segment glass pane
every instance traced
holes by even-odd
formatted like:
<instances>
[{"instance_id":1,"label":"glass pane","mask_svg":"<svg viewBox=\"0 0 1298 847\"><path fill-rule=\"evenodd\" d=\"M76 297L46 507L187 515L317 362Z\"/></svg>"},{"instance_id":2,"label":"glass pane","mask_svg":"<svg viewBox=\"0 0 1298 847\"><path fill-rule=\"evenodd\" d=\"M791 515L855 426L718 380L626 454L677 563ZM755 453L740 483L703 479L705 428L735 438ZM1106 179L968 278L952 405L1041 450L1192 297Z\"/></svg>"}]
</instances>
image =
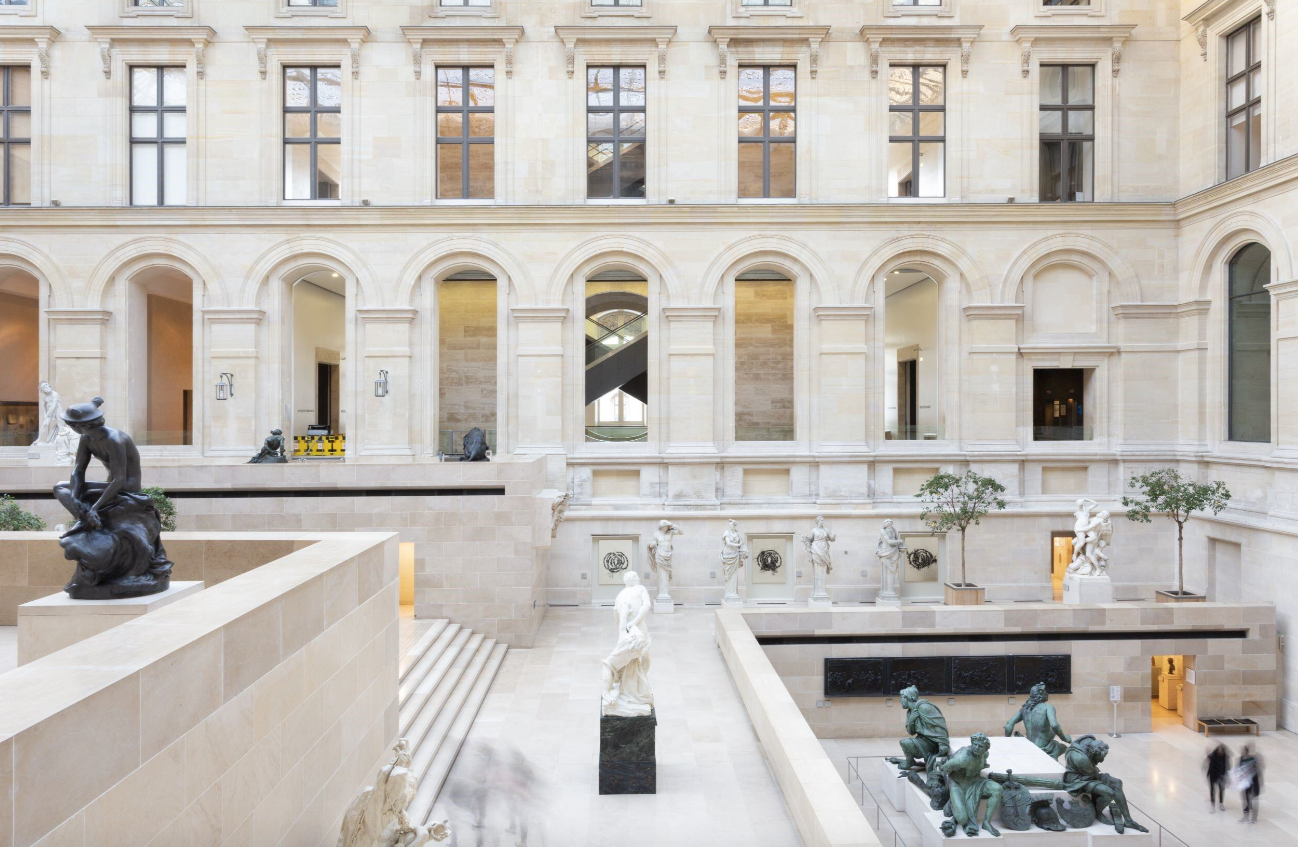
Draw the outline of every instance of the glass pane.
<instances>
[{"instance_id":1,"label":"glass pane","mask_svg":"<svg viewBox=\"0 0 1298 847\"><path fill-rule=\"evenodd\" d=\"M770 72L770 83L769 87L770 105L775 106L793 106L795 102L796 75L794 69L784 68L772 68Z\"/></svg>"},{"instance_id":2,"label":"glass pane","mask_svg":"<svg viewBox=\"0 0 1298 847\"><path fill-rule=\"evenodd\" d=\"M791 112L772 112L770 116L770 126L769 133L771 137L791 137L795 135L795 115Z\"/></svg>"},{"instance_id":3,"label":"glass pane","mask_svg":"<svg viewBox=\"0 0 1298 847\"><path fill-rule=\"evenodd\" d=\"M1253 70L1249 75L1249 90L1248 95L1250 100L1261 95L1261 69Z\"/></svg>"},{"instance_id":4,"label":"glass pane","mask_svg":"<svg viewBox=\"0 0 1298 847\"><path fill-rule=\"evenodd\" d=\"M613 156L614 146L610 143L588 143L587 147L588 153L588 197L612 197L614 188L613 181Z\"/></svg>"},{"instance_id":5,"label":"glass pane","mask_svg":"<svg viewBox=\"0 0 1298 847\"><path fill-rule=\"evenodd\" d=\"M913 78L915 69L908 67L890 67L889 72L888 89L890 105L912 105L914 101L914 87Z\"/></svg>"},{"instance_id":6,"label":"glass pane","mask_svg":"<svg viewBox=\"0 0 1298 847\"><path fill-rule=\"evenodd\" d=\"M888 165L889 170L888 183L890 197L902 197L915 196L912 168L912 160L913 146L911 142L889 144Z\"/></svg>"},{"instance_id":7,"label":"glass pane","mask_svg":"<svg viewBox=\"0 0 1298 847\"><path fill-rule=\"evenodd\" d=\"M306 138L310 136L310 113L289 113L285 115L285 138Z\"/></svg>"},{"instance_id":8,"label":"glass pane","mask_svg":"<svg viewBox=\"0 0 1298 847\"><path fill-rule=\"evenodd\" d=\"M925 67L920 69L919 92L921 105L942 105L944 101L944 69L939 67Z\"/></svg>"},{"instance_id":9,"label":"glass pane","mask_svg":"<svg viewBox=\"0 0 1298 847\"><path fill-rule=\"evenodd\" d=\"M1093 88L1093 67L1069 67L1068 82L1068 103L1074 105L1093 105L1094 101Z\"/></svg>"},{"instance_id":10,"label":"glass pane","mask_svg":"<svg viewBox=\"0 0 1298 847\"><path fill-rule=\"evenodd\" d=\"M1228 55L1227 66L1228 75L1234 75L1243 71L1247 66L1247 52L1248 32L1246 27L1232 34L1228 39L1227 51Z\"/></svg>"},{"instance_id":11,"label":"glass pane","mask_svg":"<svg viewBox=\"0 0 1298 847\"><path fill-rule=\"evenodd\" d=\"M157 106L157 70L152 68L133 68L132 73L132 105L139 106Z\"/></svg>"},{"instance_id":12,"label":"glass pane","mask_svg":"<svg viewBox=\"0 0 1298 847\"><path fill-rule=\"evenodd\" d=\"M645 103L645 68L621 68L619 72L620 77L619 98L619 105L633 107L643 107Z\"/></svg>"},{"instance_id":13,"label":"glass pane","mask_svg":"<svg viewBox=\"0 0 1298 847\"><path fill-rule=\"evenodd\" d=\"M9 155L10 203L17 205L27 205L31 203L31 149L29 144L8 144Z\"/></svg>"},{"instance_id":14,"label":"glass pane","mask_svg":"<svg viewBox=\"0 0 1298 847\"><path fill-rule=\"evenodd\" d=\"M738 122L738 129L740 137L759 137L763 135L763 126L764 116L760 113L744 113L739 115Z\"/></svg>"},{"instance_id":15,"label":"glass pane","mask_svg":"<svg viewBox=\"0 0 1298 847\"><path fill-rule=\"evenodd\" d=\"M475 199L489 199L494 197L494 144L469 144L469 197Z\"/></svg>"},{"instance_id":16,"label":"glass pane","mask_svg":"<svg viewBox=\"0 0 1298 847\"><path fill-rule=\"evenodd\" d=\"M311 192L310 145L304 144L285 145L285 199L294 200L311 199Z\"/></svg>"},{"instance_id":17,"label":"glass pane","mask_svg":"<svg viewBox=\"0 0 1298 847\"><path fill-rule=\"evenodd\" d=\"M613 78L613 68L588 68L587 74L588 78L588 106L610 106L614 105Z\"/></svg>"},{"instance_id":18,"label":"glass pane","mask_svg":"<svg viewBox=\"0 0 1298 847\"><path fill-rule=\"evenodd\" d=\"M1088 135L1093 134L1094 130L1093 122L1094 116L1093 112L1088 110L1082 111L1072 111L1070 110L1068 114L1068 132L1072 134L1081 134Z\"/></svg>"},{"instance_id":19,"label":"glass pane","mask_svg":"<svg viewBox=\"0 0 1298 847\"><path fill-rule=\"evenodd\" d=\"M471 68L469 72L470 81L469 96L469 105L476 107L494 107L494 68Z\"/></svg>"},{"instance_id":20,"label":"glass pane","mask_svg":"<svg viewBox=\"0 0 1298 847\"><path fill-rule=\"evenodd\" d=\"M311 105L309 93L310 85L310 68L285 68L285 90L284 101L286 107L306 107Z\"/></svg>"},{"instance_id":21,"label":"glass pane","mask_svg":"<svg viewBox=\"0 0 1298 847\"><path fill-rule=\"evenodd\" d=\"M770 144L770 186L769 197L791 198L795 196L795 174L796 170L795 153L795 145L791 143Z\"/></svg>"},{"instance_id":22,"label":"glass pane","mask_svg":"<svg viewBox=\"0 0 1298 847\"><path fill-rule=\"evenodd\" d=\"M919 135L929 137L940 137L944 136L944 112L921 112L919 117L920 125Z\"/></svg>"},{"instance_id":23,"label":"glass pane","mask_svg":"<svg viewBox=\"0 0 1298 847\"><path fill-rule=\"evenodd\" d=\"M615 423L619 422L620 416L618 412L618 391L615 390L599 398L597 402L597 419L602 423Z\"/></svg>"},{"instance_id":24,"label":"glass pane","mask_svg":"<svg viewBox=\"0 0 1298 847\"><path fill-rule=\"evenodd\" d=\"M317 146L317 199L338 199L340 195L341 167L341 144L325 144Z\"/></svg>"},{"instance_id":25,"label":"glass pane","mask_svg":"<svg viewBox=\"0 0 1298 847\"><path fill-rule=\"evenodd\" d=\"M462 175L463 161L463 152L461 144L437 144L438 199L461 199L463 195Z\"/></svg>"},{"instance_id":26,"label":"glass pane","mask_svg":"<svg viewBox=\"0 0 1298 847\"><path fill-rule=\"evenodd\" d=\"M462 113L439 113L437 116L437 135L440 137L460 137L463 132L463 117Z\"/></svg>"},{"instance_id":27,"label":"glass pane","mask_svg":"<svg viewBox=\"0 0 1298 847\"><path fill-rule=\"evenodd\" d=\"M587 127L588 136L595 137L611 137L613 134L613 112L588 112L587 117L588 129Z\"/></svg>"},{"instance_id":28,"label":"glass pane","mask_svg":"<svg viewBox=\"0 0 1298 847\"><path fill-rule=\"evenodd\" d=\"M741 68L739 72L738 90L740 103L746 105L760 105L764 103L763 82L764 78L762 68Z\"/></svg>"},{"instance_id":29,"label":"glass pane","mask_svg":"<svg viewBox=\"0 0 1298 847\"><path fill-rule=\"evenodd\" d=\"M316 130L316 137L321 138L341 138L341 113L317 113L316 119L317 123Z\"/></svg>"},{"instance_id":30,"label":"glass pane","mask_svg":"<svg viewBox=\"0 0 1298 847\"><path fill-rule=\"evenodd\" d=\"M462 106L462 71L458 69L449 69L439 68L437 72L437 106Z\"/></svg>"},{"instance_id":31,"label":"glass pane","mask_svg":"<svg viewBox=\"0 0 1298 847\"><path fill-rule=\"evenodd\" d=\"M1250 39L1249 39L1251 63L1258 63L1260 54L1259 49L1259 41L1261 25L1260 17L1252 22L1249 26Z\"/></svg>"},{"instance_id":32,"label":"glass pane","mask_svg":"<svg viewBox=\"0 0 1298 847\"><path fill-rule=\"evenodd\" d=\"M317 70L316 91L316 105L320 107L332 108L341 107L341 68L321 68Z\"/></svg>"},{"instance_id":33,"label":"glass pane","mask_svg":"<svg viewBox=\"0 0 1298 847\"><path fill-rule=\"evenodd\" d=\"M944 143L919 143L919 169L920 197L944 197Z\"/></svg>"},{"instance_id":34,"label":"glass pane","mask_svg":"<svg viewBox=\"0 0 1298 847\"><path fill-rule=\"evenodd\" d=\"M163 197L165 205L184 205L186 201L187 182L186 151L185 144L165 144L163 148L163 176L164 184Z\"/></svg>"},{"instance_id":35,"label":"glass pane","mask_svg":"<svg viewBox=\"0 0 1298 847\"><path fill-rule=\"evenodd\" d=\"M644 113L625 113L619 115L619 135L629 137L644 137L646 130L646 119Z\"/></svg>"},{"instance_id":36,"label":"glass pane","mask_svg":"<svg viewBox=\"0 0 1298 847\"><path fill-rule=\"evenodd\" d=\"M163 136L170 138L186 138L187 132L187 124L186 113L182 112L168 112L163 114Z\"/></svg>"},{"instance_id":37,"label":"glass pane","mask_svg":"<svg viewBox=\"0 0 1298 847\"><path fill-rule=\"evenodd\" d=\"M31 136L31 112L10 112L9 117L8 138L17 139L29 139Z\"/></svg>"},{"instance_id":38,"label":"glass pane","mask_svg":"<svg viewBox=\"0 0 1298 847\"><path fill-rule=\"evenodd\" d=\"M1248 168L1251 170L1259 167L1261 157L1260 150L1262 127L1262 116L1261 105L1253 107L1250 111L1249 134L1249 147Z\"/></svg>"},{"instance_id":39,"label":"glass pane","mask_svg":"<svg viewBox=\"0 0 1298 847\"><path fill-rule=\"evenodd\" d=\"M157 187L158 173L157 144L132 145L131 153L132 167L132 205L154 205L158 204Z\"/></svg>"},{"instance_id":40,"label":"glass pane","mask_svg":"<svg viewBox=\"0 0 1298 847\"><path fill-rule=\"evenodd\" d=\"M20 107L31 107L31 101L30 68L14 67L10 70L10 86L8 94L9 100L8 105Z\"/></svg>"},{"instance_id":41,"label":"glass pane","mask_svg":"<svg viewBox=\"0 0 1298 847\"><path fill-rule=\"evenodd\" d=\"M913 112L906 111L904 112L889 112L889 135L894 136L911 136L913 133Z\"/></svg>"},{"instance_id":42,"label":"glass pane","mask_svg":"<svg viewBox=\"0 0 1298 847\"><path fill-rule=\"evenodd\" d=\"M1062 78L1064 69L1060 66L1050 66L1042 65L1040 69L1039 94L1040 103L1044 105L1058 105L1062 103Z\"/></svg>"},{"instance_id":43,"label":"glass pane","mask_svg":"<svg viewBox=\"0 0 1298 847\"><path fill-rule=\"evenodd\" d=\"M760 198L764 196L764 169L763 144L757 143L740 143L738 151L738 197L743 198Z\"/></svg>"},{"instance_id":44,"label":"glass pane","mask_svg":"<svg viewBox=\"0 0 1298 847\"><path fill-rule=\"evenodd\" d=\"M157 112L131 113L131 135L135 138L156 138L158 133Z\"/></svg>"},{"instance_id":45,"label":"glass pane","mask_svg":"<svg viewBox=\"0 0 1298 847\"><path fill-rule=\"evenodd\" d=\"M1227 178L1234 178L1247 172L1247 151L1249 146L1247 113L1242 111L1227 118Z\"/></svg>"},{"instance_id":46,"label":"glass pane","mask_svg":"<svg viewBox=\"0 0 1298 847\"><path fill-rule=\"evenodd\" d=\"M469 115L469 133L471 137L484 138L488 138L494 136L494 114L490 113L475 113Z\"/></svg>"},{"instance_id":47,"label":"glass pane","mask_svg":"<svg viewBox=\"0 0 1298 847\"><path fill-rule=\"evenodd\" d=\"M641 143L621 144L619 167L619 192L618 196L630 198L645 198L645 145Z\"/></svg>"},{"instance_id":48,"label":"glass pane","mask_svg":"<svg viewBox=\"0 0 1298 847\"><path fill-rule=\"evenodd\" d=\"M645 419L646 404L642 403L637 399L629 394L623 393L623 413L622 417L624 423L643 423Z\"/></svg>"},{"instance_id":49,"label":"glass pane","mask_svg":"<svg viewBox=\"0 0 1298 847\"><path fill-rule=\"evenodd\" d=\"M1068 199L1075 201L1092 201L1093 169L1093 141L1069 141L1068 146Z\"/></svg>"},{"instance_id":50,"label":"glass pane","mask_svg":"<svg viewBox=\"0 0 1298 847\"><path fill-rule=\"evenodd\" d=\"M1229 271L1229 439L1236 441L1266 442L1270 440L1271 376L1270 350L1271 338L1271 297L1263 287L1270 279L1270 254L1265 248L1255 243L1244 247L1230 260Z\"/></svg>"},{"instance_id":51,"label":"glass pane","mask_svg":"<svg viewBox=\"0 0 1298 847\"><path fill-rule=\"evenodd\" d=\"M163 73L163 106L186 106L187 85L186 72L184 68L164 68Z\"/></svg>"},{"instance_id":52,"label":"glass pane","mask_svg":"<svg viewBox=\"0 0 1298 847\"><path fill-rule=\"evenodd\" d=\"M1247 78L1242 77L1227 85L1227 109L1233 109L1243 105L1247 100Z\"/></svg>"},{"instance_id":53,"label":"glass pane","mask_svg":"<svg viewBox=\"0 0 1298 847\"><path fill-rule=\"evenodd\" d=\"M1040 202L1053 202L1061 200L1062 174L1062 142L1042 142L1040 146Z\"/></svg>"},{"instance_id":54,"label":"glass pane","mask_svg":"<svg viewBox=\"0 0 1298 847\"><path fill-rule=\"evenodd\" d=\"M1250 243L1237 251L1228 264L1229 289L1228 293L1231 298L1252 295L1268 296L1264 286L1270 282L1270 251L1259 243Z\"/></svg>"},{"instance_id":55,"label":"glass pane","mask_svg":"<svg viewBox=\"0 0 1298 847\"><path fill-rule=\"evenodd\" d=\"M1063 112L1054 110L1044 110L1039 113L1039 132L1042 134L1061 134L1063 129L1062 118Z\"/></svg>"}]
</instances>

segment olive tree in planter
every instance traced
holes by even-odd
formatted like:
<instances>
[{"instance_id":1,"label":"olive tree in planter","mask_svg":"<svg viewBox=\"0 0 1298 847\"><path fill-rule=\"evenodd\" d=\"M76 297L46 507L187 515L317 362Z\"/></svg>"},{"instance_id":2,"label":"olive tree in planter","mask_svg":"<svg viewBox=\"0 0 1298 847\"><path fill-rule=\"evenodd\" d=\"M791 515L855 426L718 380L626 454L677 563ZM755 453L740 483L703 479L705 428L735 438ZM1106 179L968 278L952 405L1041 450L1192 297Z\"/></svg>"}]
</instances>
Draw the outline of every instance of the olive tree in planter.
<instances>
[{"instance_id":1,"label":"olive tree in planter","mask_svg":"<svg viewBox=\"0 0 1298 847\"><path fill-rule=\"evenodd\" d=\"M968 582L965 567L965 535L970 525L979 525L981 519L992 511L1006 509L1006 501L1001 497L1007 489L994 479L982 476L970 469L963 475L940 473L930 478L921 486L918 496L925 505L920 517L935 535L957 529L960 533L960 583L945 582L945 602L949 605L981 605L985 600L985 589Z\"/></svg>"},{"instance_id":2,"label":"olive tree in planter","mask_svg":"<svg viewBox=\"0 0 1298 847\"><path fill-rule=\"evenodd\" d=\"M1228 504L1231 494L1226 485L1220 481L1201 483L1182 476L1176 468L1160 468L1132 478L1129 482L1129 488L1137 492L1137 496L1123 496L1122 501L1128 520L1150 524L1151 513L1163 513L1177 523L1177 578L1175 591L1158 591L1155 598L1159 602L1204 602L1205 596L1184 591L1183 581L1183 526L1195 512L1208 511L1215 515L1221 512Z\"/></svg>"},{"instance_id":3,"label":"olive tree in planter","mask_svg":"<svg viewBox=\"0 0 1298 847\"><path fill-rule=\"evenodd\" d=\"M17 502L9 495L0 495L0 531L38 531L46 529L46 523L41 517L21 509Z\"/></svg>"}]
</instances>

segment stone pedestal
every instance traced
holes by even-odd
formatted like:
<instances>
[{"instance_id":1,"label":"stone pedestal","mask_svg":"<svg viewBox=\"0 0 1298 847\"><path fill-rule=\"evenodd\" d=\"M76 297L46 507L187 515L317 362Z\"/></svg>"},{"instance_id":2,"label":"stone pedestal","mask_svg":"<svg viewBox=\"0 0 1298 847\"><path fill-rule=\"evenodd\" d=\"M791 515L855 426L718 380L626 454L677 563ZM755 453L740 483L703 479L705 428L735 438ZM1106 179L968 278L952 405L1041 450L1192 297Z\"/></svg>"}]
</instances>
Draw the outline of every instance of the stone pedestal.
<instances>
[{"instance_id":1,"label":"stone pedestal","mask_svg":"<svg viewBox=\"0 0 1298 847\"><path fill-rule=\"evenodd\" d=\"M600 716L599 794L656 794L656 711L651 711L649 715L636 717Z\"/></svg>"},{"instance_id":2,"label":"stone pedestal","mask_svg":"<svg viewBox=\"0 0 1298 847\"><path fill-rule=\"evenodd\" d=\"M895 593L880 593L876 598L876 605L901 606L901 598Z\"/></svg>"},{"instance_id":3,"label":"stone pedestal","mask_svg":"<svg viewBox=\"0 0 1298 847\"><path fill-rule=\"evenodd\" d=\"M1110 577L1106 575L1083 576L1075 575L1069 575L1064 578L1062 589L1062 602L1066 604L1104 604L1114 602L1113 588Z\"/></svg>"},{"instance_id":4,"label":"stone pedestal","mask_svg":"<svg viewBox=\"0 0 1298 847\"><path fill-rule=\"evenodd\" d=\"M833 604L829 594L819 595L814 594L809 597L808 606L814 608L830 607Z\"/></svg>"},{"instance_id":5,"label":"stone pedestal","mask_svg":"<svg viewBox=\"0 0 1298 847\"><path fill-rule=\"evenodd\" d=\"M738 596L731 597L727 596L722 599L722 608L743 608L744 602L742 598Z\"/></svg>"},{"instance_id":6,"label":"stone pedestal","mask_svg":"<svg viewBox=\"0 0 1298 847\"><path fill-rule=\"evenodd\" d=\"M63 461L59 461L56 447L52 444L34 444L28 447L27 457L29 466L71 466L71 457Z\"/></svg>"},{"instance_id":7,"label":"stone pedestal","mask_svg":"<svg viewBox=\"0 0 1298 847\"><path fill-rule=\"evenodd\" d=\"M74 600L62 592L20 605L17 610L18 636L18 666L33 661L183 598L195 594L204 588L202 581L174 581L166 591L144 597L104 600Z\"/></svg>"},{"instance_id":8,"label":"stone pedestal","mask_svg":"<svg viewBox=\"0 0 1298 847\"><path fill-rule=\"evenodd\" d=\"M670 597L656 597L653 602L653 610L655 614L669 614L674 613L674 603Z\"/></svg>"}]
</instances>

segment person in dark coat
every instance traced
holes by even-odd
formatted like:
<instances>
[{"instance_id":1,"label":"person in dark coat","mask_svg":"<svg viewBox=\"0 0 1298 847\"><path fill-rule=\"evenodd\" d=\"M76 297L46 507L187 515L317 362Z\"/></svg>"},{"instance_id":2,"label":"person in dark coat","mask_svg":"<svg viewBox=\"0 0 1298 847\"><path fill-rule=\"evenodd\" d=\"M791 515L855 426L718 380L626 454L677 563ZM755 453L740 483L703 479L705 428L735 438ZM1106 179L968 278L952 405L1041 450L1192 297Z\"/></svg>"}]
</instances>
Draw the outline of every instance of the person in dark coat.
<instances>
[{"instance_id":1,"label":"person in dark coat","mask_svg":"<svg viewBox=\"0 0 1298 847\"><path fill-rule=\"evenodd\" d=\"M1219 808L1224 811L1224 795L1226 778L1231 766L1229 750L1224 744L1220 743L1209 752L1206 761L1206 770L1210 791L1210 812L1214 812Z\"/></svg>"},{"instance_id":2,"label":"person in dark coat","mask_svg":"<svg viewBox=\"0 0 1298 847\"><path fill-rule=\"evenodd\" d=\"M1262 760L1259 754L1255 753L1251 745L1246 745L1241 754L1239 764L1236 769L1239 773L1237 781L1242 794L1243 804L1243 814L1240 823L1256 824L1258 816L1259 799L1262 788Z\"/></svg>"}]
</instances>

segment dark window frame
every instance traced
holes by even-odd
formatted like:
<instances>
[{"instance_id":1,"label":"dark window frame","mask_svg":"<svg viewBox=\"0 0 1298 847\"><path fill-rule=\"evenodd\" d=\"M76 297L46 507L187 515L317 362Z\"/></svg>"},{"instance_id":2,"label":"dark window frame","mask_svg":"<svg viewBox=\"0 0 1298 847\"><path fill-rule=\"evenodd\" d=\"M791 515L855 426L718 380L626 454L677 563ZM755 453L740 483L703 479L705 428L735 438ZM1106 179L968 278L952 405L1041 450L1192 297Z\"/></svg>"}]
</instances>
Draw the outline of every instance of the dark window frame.
<instances>
[{"instance_id":1,"label":"dark window frame","mask_svg":"<svg viewBox=\"0 0 1298 847\"><path fill-rule=\"evenodd\" d=\"M1270 444L1275 434L1271 425L1271 417L1274 398L1270 398L1275 364L1268 351L1268 378L1267 437L1263 439L1252 439L1237 437L1239 428L1235 421L1235 404L1236 384L1234 369L1237 352L1237 332L1235 316L1235 301L1262 296L1268 307L1268 350L1272 343L1272 333L1270 325L1274 317L1270 296L1264 287L1261 293L1253 290L1238 295L1234 289L1234 275L1237 264L1250 247L1257 246L1267 251L1266 273L1269 281L1274 257L1268 247L1260 242L1254 241L1236 247L1226 264L1225 282L1227 335L1226 377L1227 389L1226 422L1226 438L1227 442Z\"/></svg>"},{"instance_id":2,"label":"dark window frame","mask_svg":"<svg viewBox=\"0 0 1298 847\"><path fill-rule=\"evenodd\" d=\"M185 70L185 66L167 65L133 65L129 67L128 82L128 128L129 160L130 206L166 206L165 165L165 146L170 145L186 146L188 131L187 105L181 106L164 106L164 71L168 69L175 70ZM156 182L156 204L136 203L134 195L134 161L133 150L136 145L154 143L157 147ZM156 101L155 106L136 106L133 102L133 76L136 70L155 70L157 82ZM178 138L164 135L164 117L166 113L186 114L186 136ZM135 136L133 115L155 113L156 135L152 138Z\"/></svg>"},{"instance_id":3,"label":"dark window frame","mask_svg":"<svg viewBox=\"0 0 1298 847\"><path fill-rule=\"evenodd\" d=\"M1039 202L1094 202L1095 128L1096 124L1095 105L1097 92L1095 66L1091 64L1050 64L1041 66L1061 68L1060 104L1049 104L1039 103L1038 128L1039 140L1039 155L1045 144L1060 144L1060 167L1059 200L1046 200L1043 182L1044 175L1039 173ZM1070 142L1092 142L1090 184L1087 189L1090 199L1081 201L1069 196L1065 190L1070 164L1069 156ZM1068 100L1069 88L1068 80L1071 69L1086 68L1091 74L1091 104L1071 105ZM1069 132L1069 115L1073 112L1091 112L1091 130L1090 134ZM1059 112L1061 121L1059 133L1040 133L1040 116L1041 112Z\"/></svg>"},{"instance_id":4,"label":"dark window frame","mask_svg":"<svg viewBox=\"0 0 1298 847\"><path fill-rule=\"evenodd\" d=\"M285 65L282 70L282 83L281 94L284 100L281 130L284 146L284 159L287 160L290 145L310 145L311 196L307 198L289 198L287 176L284 172L287 168L281 167L282 195L284 200L297 202L322 199L331 200L340 199L342 184L340 155L339 198L319 198L318 147L322 144L335 144L341 147L342 137L322 137L318 135L318 114L340 114L340 132L342 107L341 100L341 67L332 65L309 66L299 65ZM340 82L340 103L338 107L323 107L318 105L317 75L320 70L338 70ZM287 106L287 87L289 70L305 69L310 71L309 96L309 106ZM310 114L310 133L308 137L290 138L287 129L289 114Z\"/></svg>"},{"instance_id":5,"label":"dark window frame","mask_svg":"<svg viewBox=\"0 0 1298 847\"><path fill-rule=\"evenodd\" d=\"M1262 103L1261 91L1253 91L1253 73L1261 70L1262 63L1260 57L1254 55L1254 41L1260 41L1261 14L1233 30L1225 36L1227 75L1225 81L1225 101L1226 107L1224 127L1226 152L1226 175L1228 180L1245 175L1260 167L1260 162L1250 162L1251 122L1248 117L1254 107L1260 108ZM1242 113L1244 117L1246 129L1244 147L1244 171L1234 176L1230 174L1231 150L1230 126L1232 117ZM1243 70L1233 75L1229 73L1231 40L1242 31L1249 31L1245 39L1245 62ZM1245 80L1246 97L1243 103L1234 109L1229 106L1230 85L1241 79ZM1251 31L1255 26L1259 31L1256 38ZM1261 144L1259 139L1259 159L1261 155Z\"/></svg>"},{"instance_id":6,"label":"dark window frame","mask_svg":"<svg viewBox=\"0 0 1298 847\"><path fill-rule=\"evenodd\" d=\"M601 64L587 66L586 105L586 117L587 171L589 175L590 144L612 144L613 150L611 185L613 193L606 195L591 195L588 176L586 195L588 199L604 200L615 199L642 200L648 197L648 128L647 113L649 74L647 66L634 64L624 65L614 65ZM621 147L623 143L642 144L645 155L645 178L643 190L639 195L623 195L621 184ZM624 69L642 71L645 81L644 106L624 106L621 102L622 96L621 73ZM611 70L613 101L607 106L590 104L590 75L605 69ZM622 135L620 118L623 113L644 115L644 132L639 135ZM612 117L611 128L613 134L606 136L595 136L590 134L590 115L609 113Z\"/></svg>"},{"instance_id":7,"label":"dark window frame","mask_svg":"<svg viewBox=\"0 0 1298 847\"><path fill-rule=\"evenodd\" d=\"M750 136L738 135L738 126L736 130L740 144L761 144L763 152L763 192L761 198L744 197L744 200L771 199L771 144L791 144L794 148L793 193L787 198L783 196L773 199L789 199L797 197L797 159L798 115L797 111L798 99L797 67L793 65L775 64L771 65L746 65L741 67L736 84L742 76L742 71L758 69L762 70L763 94L762 104L756 106L739 103L738 117L747 114L758 114L762 116L763 132L762 136ZM792 71L794 84L792 104L771 104L771 73L777 70ZM794 131L792 136L771 136L770 131L772 115L777 113L791 113L794 117Z\"/></svg>"},{"instance_id":8,"label":"dark window frame","mask_svg":"<svg viewBox=\"0 0 1298 847\"><path fill-rule=\"evenodd\" d=\"M436 114L459 114L461 118L461 136L440 136L440 120L435 116L435 141L437 156L441 156L441 144L458 144L461 148L461 193L459 197L445 199L441 195L440 168L437 169L438 186L434 189L438 199L463 200L487 200L495 198L493 166L493 189L490 197L476 198L470 196L470 144L485 144L494 146L496 140L494 118L491 136L470 136L470 114L494 114L495 97L493 93L492 106L470 106L471 71L491 71L493 92L495 84L495 65L447 65L434 67L435 74L445 70L458 70L461 74L461 106L435 106ZM438 96L435 90L435 104Z\"/></svg>"},{"instance_id":9,"label":"dark window frame","mask_svg":"<svg viewBox=\"0 0 1298 847\"><path fill-rule=\"evenodd\" d=\"M11 202L13 175L11 160L11 145L16 146L26 145L29 149L29 161L32 142L30 135L25 138L10 136L10 115L16 113L31 114L31 106L16 107L9 105L12 101L12 71L15 66L0 66L0 133L0 155L3 155L3 184L0 188L0 206L30 206L32 203L15 203ZM28 101L32 101L31 83L29 74L29 86Z\"/></svg>"},{"instance_id":10,"label":"dark window frame","mask_svg":"<svg viewBox=\"0 0 1298 847\"><path fill-rule=\"evenodd\" d=\"M906 67L912 70L912 102L907 105L896 105L889 102L888 113L911 113L912 134L908 136L896 136L889 134L887 143L910 143L912 160L910 194L897 194L897 198L920 198L920 145L926 143L940 143L942 147L943 164L942 171L942 193L924 199L946 198L946 169L945 164L947 148L945 131L947 126L946 104L948 93L946 64L919 63L915 64L892 64L889 69ZM942 92L942 103L934 105L922 105L920 79L922 70L928 68L938 68L943 75ZM935 112L943 114L943 132L941 136L925 136L920 134L920 115Z\"/></svg>"}]
</instances>

